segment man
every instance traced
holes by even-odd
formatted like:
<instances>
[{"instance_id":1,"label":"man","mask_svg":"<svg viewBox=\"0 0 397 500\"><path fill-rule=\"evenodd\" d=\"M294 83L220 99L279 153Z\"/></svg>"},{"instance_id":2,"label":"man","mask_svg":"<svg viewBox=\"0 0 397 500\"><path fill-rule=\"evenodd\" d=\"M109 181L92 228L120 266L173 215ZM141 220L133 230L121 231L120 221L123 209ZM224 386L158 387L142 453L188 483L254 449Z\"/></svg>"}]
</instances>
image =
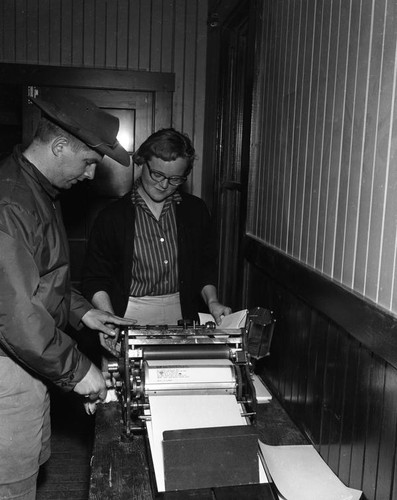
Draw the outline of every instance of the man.
<instances>
[{"instance_id":1,"label":"man","mask_svg":"<svg viewBox=\"0 0 397 500\"><path fill-rule=\"evenodd\" d=\"M132 322L96 309L79 294L70 289L68 245L59 207L58 194L60 189L68 189L76 183L94 177L96 166L105 154L125 165L129 164L128 153L117 143L118 119L107 114L85 99L64 95L56 100L37 98L31 101L41 109L42 115L35 137L24 152L18 145L12 155L0 162L0 499L8 498L30 500L35 498L37 473L40 465L50 457L49 397L45 381L50 381L62 389L86 396L91 401L104 400L107 391L105 380L99 369L77 349L75 342L63 331L68 322L77 329L84 326L114 336L113 326Z\"/></svg>"},{"instance_id":2,"label":"man","mask_svg":"<svg viewBox=\"0 0 397 500\"><path fill-rule=\"evenodd\" d=\"M192 143L187 136L171 128L157 131L142 144L133 156L133 161L142 172L131 192L102 211L95 222L90 236L83 276L83 293L97 307L117 314L135 318L139 324L176 324L179 319L191 320L198 319L201 296L218 324L231 310L219 302L216 289L216 260L209 213L203 201L196 197L178 190L185 183L193 165L195 153Z\"/></svg>"}]
</instances>

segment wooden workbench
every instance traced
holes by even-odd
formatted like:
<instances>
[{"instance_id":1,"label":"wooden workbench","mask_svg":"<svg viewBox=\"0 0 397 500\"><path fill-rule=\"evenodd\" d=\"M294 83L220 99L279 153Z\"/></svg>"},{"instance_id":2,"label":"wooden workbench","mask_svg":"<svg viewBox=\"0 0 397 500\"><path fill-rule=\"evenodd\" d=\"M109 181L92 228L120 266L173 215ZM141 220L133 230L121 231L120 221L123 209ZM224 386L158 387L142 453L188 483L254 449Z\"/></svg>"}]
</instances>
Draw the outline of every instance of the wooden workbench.
<instances>
[{"instance_id":1,"label":"wooden workbench","mask_svg":"<svg viewBox=\"0 0 397 500\"><path fill-rule=\"evenodd\" d=\"M157 495L152 492L150 474L146 450L146 438L142 435L135 436L131 441L122 440L123 427L120 406L117 402L99 406L96 416L96 427L91 469L89 500L153 500L159 498L170 500L183 498L172 493ZM275 398L268 403L257 405L257 427L260 439L264 442L271 445L308 444L300 432L290 419ZM248 492L246 487L220 488L188 492L184 492L183 499L234 500L271 500L275 498L270 486L265 485L253 485Z\"/></svg>"}]
</instances>

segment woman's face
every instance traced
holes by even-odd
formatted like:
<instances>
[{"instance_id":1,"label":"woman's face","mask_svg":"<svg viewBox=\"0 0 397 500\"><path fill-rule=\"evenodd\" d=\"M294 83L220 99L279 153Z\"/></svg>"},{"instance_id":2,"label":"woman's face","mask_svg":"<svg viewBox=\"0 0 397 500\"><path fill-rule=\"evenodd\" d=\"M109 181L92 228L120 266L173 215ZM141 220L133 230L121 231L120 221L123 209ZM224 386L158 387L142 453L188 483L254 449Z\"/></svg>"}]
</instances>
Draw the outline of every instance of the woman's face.
<instances>
[{"instance_id":1,"label":"woman's face","mask_svg":"<svg viewBox=\"0 0 397 500\"><path fill-rule=\"evenodd\" d=\"M156 157L153 157L142 166L142 186L147 195L155 202L160 203L173 194L178 188L178 186L172 185L169 181L169 177L175 178L186 177L186 173L188 169L188 160L184 158L177 158L176 160L166 161Z\"/></svg>"}]
</instances>

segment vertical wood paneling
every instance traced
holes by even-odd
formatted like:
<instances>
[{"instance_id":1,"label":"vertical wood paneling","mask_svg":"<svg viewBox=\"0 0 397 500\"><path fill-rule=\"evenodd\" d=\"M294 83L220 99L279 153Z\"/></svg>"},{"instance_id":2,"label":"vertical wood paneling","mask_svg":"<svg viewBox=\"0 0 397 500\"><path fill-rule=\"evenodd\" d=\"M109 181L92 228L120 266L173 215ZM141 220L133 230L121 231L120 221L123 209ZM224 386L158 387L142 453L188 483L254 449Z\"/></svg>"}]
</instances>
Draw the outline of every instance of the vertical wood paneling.
<instances>
[{"instance_id":1,"label":"vertical wood paneling","mask_svg":"<svg viewBox=\"0 0 397 500\"><path fill-rule=\"evenodd\" d=\"M139 17L139 23L138 27L139 33L139 47L138 70L148 70L152 67L150 66L152 30L151 7L152 9L151 1L140 0Z\"/></svg>"},{"instance_id":2,"label":"vertical wood paneling","mask_svg":"<svg viewBox=\"0 0 397 500\"><path fill-rule=\"evenodd\" d=\"M95 32L92 26L92 18L95 14L95 0L84 0L84 10L83 17L84 15L83 34L83 57L82 66L93 67L95 58Z\"/></svg>"},{"instance_id":3,"label":"vertical wood paneling","mask_svg":"<svg viewBox=\"0 0 397 500\"><path fill-rule=\"evenodd\" d=\"M26 4L26 0L17 0L15 3L15 30L18 35L16 39L15 56L15 61L18 63L26 60L27 55L26 50L27 43L26 42L26 18L25 13L27 8ZM3 6L7 3L2 1ZM5 36L4 29L3 31L3 36ZM4 13L2 17L4 20ZM15 33L13 36L15 37ZM1 54L1 48L0 51Z\"/></svg>"},{"instance_id":4,"label":"vertical wood paneling","mask_svg":"<svg viewBox=\"0 0 397 500\"><path fill-rule=\"evenodd\" d=\"M189 181L189 189L197 195L201 195L201 170L203 145L207 24L207 0L3 0L0 4L0 62L134 70L175 73L176 87L173 102L173 126L187 133L194 139L198 158L193 175Z\"/></svg>"},{"instance_id":5,"label":"vertical wood paneling","mask_svg":"<svg viewBox=\"0 0 397 500\"><path fill-rule=\"evenodd\" d=\"M83 59L84 29L84 3L78 0L73 0L72 9L73 22L72 27L72 65L83 65Z\"/></svg>"},{"instance_id":6,"label":"vertical wood paneling","mask_svg":"<svg viewBox=\"0 0 397 500\"><path fill-rule=\"evenodd\" d=\"M359 218L357 232L357 244L355 268L356 272L354 286L357 291L364 294L367 287L367 279L368 265L375 265L374 261L369 264L368 259L371 231L371 217L373 197L375 166L374 162L376 142L381 64L382 55L381 50L383 39L383 27L379 17L383 20L384 0L378 2L383 8L374 10L373 2L366 3L367 8L372 11L366 17L370 23L368 31L370 38L368 59L369 59L367 80L368 90L364 130L364 141L365 147L363 153L362 178L360 190Z\"/></svg>"},{"instance_id":7,"label":"vertical wood paneling","mask_svg":"<svg viewBox=\"0 0 397 500\"><path fill-rule=\"evenodd\" d=\"M312 307L309 300L302 301L290 291L290 283L274 279L261 269L260 261L254 258L255 264L248 262L247 308L251 307L260 300L263 305L272 309L277 320L269 358L264 359L257 368L294 420L305 433L330 467L347 486L363 490L365 500L385 500L394 498L397 439L397 395L395 389L397 382L397 369L372 352L332 320ZM276 261L281 268L281 261Z\"/></svg>"},{"instance_id":8,"label":"vertical wood paneling","mask_svg":"<svg viewBox=\"0 0 397 500\"><path fill-rule=\"evenodd\" d=\"M112 5L106 2L106 23L105 40L106 44L105 53L105 63L106 67L116 67L117 59L117 49L118 27L118 4Z\"/></svg>"},{"instance_id":9,"label":"vertical wood paneling","mask_svg":"<svg viewBox=\"0 0 397 500\"><path fill-rule=\"evenodd\" d=\"M376 485L376 500L381 500L384 498L395 498L392 494L393 479L394 469L395 451L393 446L396 441L397 415L397 402L394 396L397 385L397 373L388 366L386 368L384 390L384 409L381 422L379 426L380 430L380 439L378 469L378 479Z\"/></svg>"},{"instance_id":10,"label":"vertical wood paneling","mask_svg":"<svg viewBox=\"0 0 397 500\"><path fill-rule=\"evenodd\" d=\"M126 69L128 66L128 46L125 41L128 40L129 4L128 0L119 0L118 4L117 15L116 43L116 56L115 67L119 69Z\"/></svg>"},{"instance_id":11,"label":"vertical wood paneling","mask_svg":"<svg viewBox=\"0 0 397 500\"><path fill-rule=\"evenodd\" d=\"M38 64L39 59L38 48L38 0L32 0L27 3L27 41L26 39L27 47L27 58Z\"/></svg>"},{"instance_id":12,"label":"vertical wood paneling","mask_svg":"<svg viewBox=\"0 0 397 500\"><path fill-rule=\"evenodd\" d=\"M61 36L61 64L64 65L69 66L73 64L73 57L72 59L73 51L73 3L69 0L61 0L60 22Z\"/></svg>"},{"instance_id":13,"label":"vertical wood paneling","mask_svg":"<svg viewBox=\"0 0 397 500\"><path fill-rule=\"evenodd\" d=\"M140 36L140 0L129 0L129 32L127 41L128 59L128 69L138 69L139 65L140 43L139 44Z\"/></svg>"},{"instance_id":14,"label":"vertical wood paneling","mask_svg":"<svg viewBox=\"0 0 397 500\"><path fill-rule=\"evenodd\" d=\"M395 281L397 188L395 163L397 142L395 128L396 118L395 95L396 87L397 5L393 0L299 0L295 2L278 2L268 0L262 3L262 19L258 19L257 64L261 66L256 72L253 122L252 160L249 187L248 234L296 258L385 308L397 313L396 285Z\"/></svg>"},{"instance_id":15,"label":"vertical wood paneling","mask_svg":"<svg viewBox=\"0 0 397 500\"><path fill-rule=\"evenodd\" d=\"M151 45L150 66L153 71L161 71L161 62L162 42L163 18L163 4L162 0L152 0L152 13L151 17L152 21L151 32Z\"/></svg>"},{"instance_id":16,"label":"vertical wood paneling","mask_svg":"<svg viewBox=\"0 0 397 500\"><path fill-rule=\"evenodd\" d=\"M48 64L50 59L50 47L49 43L50 21L50 8L49 6L50 0L41 0L39 5L38 28L38 52L40 56L39 64Z\"/></svg>"}]
</instances>

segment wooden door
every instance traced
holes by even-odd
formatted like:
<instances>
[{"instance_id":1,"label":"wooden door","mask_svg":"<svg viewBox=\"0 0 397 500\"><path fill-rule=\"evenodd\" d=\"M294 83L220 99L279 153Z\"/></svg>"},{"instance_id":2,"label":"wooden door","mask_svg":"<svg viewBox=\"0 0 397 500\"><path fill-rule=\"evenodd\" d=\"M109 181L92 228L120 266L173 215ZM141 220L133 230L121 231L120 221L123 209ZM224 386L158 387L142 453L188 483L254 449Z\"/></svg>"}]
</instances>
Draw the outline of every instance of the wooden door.
<instances>
[{"instance_id":1,"label":"wooden door","mask_svg":"<svg viewBox=\"0 0 397 500\"><path fill-rule=\"evenodd\" d=\"M249 162L250 122L252 91L252 42L253 38L251 6L251 1L238 2L236 10L221 25L219 78L220 86L218 106L217 142L216 146L217 154L214 211L217 220L218 236L219 262L218 289L222 302L229 305L234 309L242 307L243 268L241 254L241 243L245 225L247 183Z\"/></svg>"}]
</instances>

